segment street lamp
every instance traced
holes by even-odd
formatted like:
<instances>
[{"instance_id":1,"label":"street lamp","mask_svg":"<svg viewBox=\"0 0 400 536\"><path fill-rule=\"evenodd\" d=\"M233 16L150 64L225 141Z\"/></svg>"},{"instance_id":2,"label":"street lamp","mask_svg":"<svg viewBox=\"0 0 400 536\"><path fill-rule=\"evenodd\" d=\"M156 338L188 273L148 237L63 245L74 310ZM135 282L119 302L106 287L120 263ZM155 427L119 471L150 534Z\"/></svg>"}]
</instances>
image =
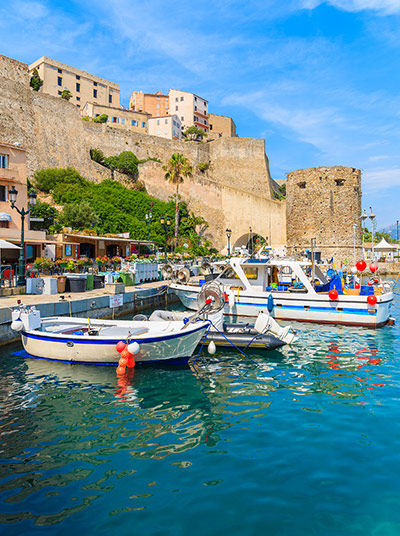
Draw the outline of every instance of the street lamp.
<instances>
[{"instance_id":1,"label":"street lamp","mask_svg":"<svg viewBox=\"0 0 400 536\"><path fill-rule=\"evenodd\" d=\"M374 229L375 219L376 217L372 210L372 208L370 205L370 213L369 217L371 221L372 233L372 261L374 261Z\"/></svg>"},{"instance_id":2,"label":"street lamp","mask_svg":"<svg viewBox=\"0 0 400 536\"><path fill-rule=\"evenodd\" d=\"M148 213L146 213L145 216L146 221L147 225L147 233L148 241L150 241L150 236L149 232L150 228L150 224L152 219L152 212Z\"/></svg>"},{"instance_id":3,"label":"street lamp","mask_svg":"<svg viewBox=\"0 0 400 536\"><path fill-rule=\"evenodd\" d=\"M253 240L252 229L250 225L249 229L250 243L250 252L252 255L253 251Z\"/></svg>"},{"instance_id":4,"label":"street lamp","mask_svg":"<svg viewBox=\"0 0 400 536\"><path fill-rule=\"evenodd\" d=\"M361 216L360 217L361 221L362 235L362 245L363 259L365 259L364 239L365 229L365 221L368 217L364 208L364 210Z\"/></svg>"},{"instance_id":5,"label":"street lamp","mask_svg":"<svg viewBox=\"0 0 400 536\"><path fill-rule=\"evenodd\" d=\"M164 230L165 238L164 247L165 259L165 263L167 263L167 231L170 225L171 225L171 221L169 216L166 217L166 220L163 216L160 218L160 222Z\"/></svg>"},{"instance_id":6,"label":"street lamp","mask_svg":"<svg viewBox=\"0 0 400 536\"><path fill-rule=\"evenodd\" d=\"M24 228L25 216L31 212L31 209L35 204L36 206L37 196L34 190L31 190L28 195L28 203L29 205L27 209L20 209L15 205L17 198L18 192L13 185L9 192L9 200L13 209L17 210L21 217L21 236L20 253L18 267L18 273L17 286L24 286L26 282L25 277L25 268L26 262L25 253L24 232Z\"/></svg>"},{"instance_id":7,"label":"street lamp","mask_svg":"<svg viewBox=\"0 0 400 536\"><path fill-rule=\"evenodd\" d=\"M229 228L226 229L226 234L228 242L228 247L227 249L228 253L228 257L230 254L230 239L232 234L232 230Z\"/></svg>"}]
</instances>

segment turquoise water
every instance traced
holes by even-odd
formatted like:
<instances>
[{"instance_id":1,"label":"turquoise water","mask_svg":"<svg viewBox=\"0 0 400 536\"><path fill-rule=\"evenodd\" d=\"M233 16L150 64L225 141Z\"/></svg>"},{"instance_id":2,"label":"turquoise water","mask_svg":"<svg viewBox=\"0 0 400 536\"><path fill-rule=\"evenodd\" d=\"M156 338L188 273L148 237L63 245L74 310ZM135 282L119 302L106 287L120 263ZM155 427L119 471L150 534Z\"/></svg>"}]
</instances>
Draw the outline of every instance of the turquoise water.
<instances>
[{"instance_id":1,"label":"turquoise water","mask_svg":"<svg viewBox=\"0 0 400 536\"><path fill-rule=\"evenodd\" d=\"M300 340L293 347L255 357L255 363L242 358L233 351L210 357L203 353L194 370L136 369L132 377L117 381L114 368L65 365L11 356L19 345L0 350L0 399L1 403L0 440L0 529L2 535L69 535L81 530L88 534L105 535L264 535L400 535L400 408L399 325L377 331L296 324ZM400 308L397 302L392 313L400 318Z\"/></svg>"}]
</instances>

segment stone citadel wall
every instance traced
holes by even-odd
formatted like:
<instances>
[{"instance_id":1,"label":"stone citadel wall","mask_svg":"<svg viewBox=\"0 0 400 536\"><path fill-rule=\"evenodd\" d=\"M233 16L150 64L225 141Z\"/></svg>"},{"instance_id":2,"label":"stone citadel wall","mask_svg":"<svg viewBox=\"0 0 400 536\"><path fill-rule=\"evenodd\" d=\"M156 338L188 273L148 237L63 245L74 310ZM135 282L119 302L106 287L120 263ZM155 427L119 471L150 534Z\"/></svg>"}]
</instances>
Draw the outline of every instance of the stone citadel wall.
<instances>
[{"instance_id":1,"label":"stone citadel wall","mask_svg":"<svg viewBox=\"0 0 400 536\"><path fill-rule=\"evenodd\" d=\"M149 157L158 158L164 164L173 152L180 152L187 156L194 166L193 177L187 178L180 188L181 195L189 204L190 208L203 216L210 223L209 234L217 248L223 248L226 244L225 228L232 228L232 245L248 232L250 225L255 233L269 237L269 244L284 244L286 240L286 226L285 203L273 199L268 162L265 152L264 139L223 138L207 143L198 143L169 140L93 123L82 121L79 109L67 101L38 92L33 92L29 87L28 65L0 55L0 136L2 140L11 143L19 143L27 149L27 166L29 175L40 168L73 166L85 177L98 181L108 176L107 170L92 161L89 155L90 148L99 148L108 156L127 150L134 152L140 160ZM150 194L165 200L174 193L174 186L166 182L161 165L155 162L148 162L140 167L140 177ZM204 174L195 167L201 162L207 162L211 165Z\"/></svg>"},{"instance_id":2,"label":"stone citadel wall","mask_svg":"<svg viewBox=\"0 0 400 536\"><path fill-rule=\"evenodd\" d=\"M316 250L321 252L324 259L334 257L335 261L347 259L352 263L354 259L354 245L356 250L356 259L361 258L361 243L362 239L361 230L361 171L355 168L336 166L338 167L320 167L293 171L287 175L287 196L286 200L287 216L287 242L289 253L294 253L310 248L311 239L316 238Z\"/></svg>"}]
</instances>

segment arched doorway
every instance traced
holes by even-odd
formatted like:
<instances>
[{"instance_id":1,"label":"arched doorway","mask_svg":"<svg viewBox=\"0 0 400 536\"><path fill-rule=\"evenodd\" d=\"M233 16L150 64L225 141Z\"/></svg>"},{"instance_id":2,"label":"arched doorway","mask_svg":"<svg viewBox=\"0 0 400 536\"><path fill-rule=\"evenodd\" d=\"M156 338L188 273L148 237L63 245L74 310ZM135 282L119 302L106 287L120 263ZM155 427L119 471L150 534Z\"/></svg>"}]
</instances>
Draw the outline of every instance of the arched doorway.
<instances>
[{"instance_id":1,"label":"arched doorway","mask_svg":"<svg viewBox=\"0 0 400 536\"><path fill-rule=\"evenodd\" d=\"M241 250L247 252L251 254L259 250L264 246L268 245L268 237L264 237L256 233L249 231L248 233L244 234L239 238L235 242L233 246L233 252Z\"/></svg>"}]
</instances>

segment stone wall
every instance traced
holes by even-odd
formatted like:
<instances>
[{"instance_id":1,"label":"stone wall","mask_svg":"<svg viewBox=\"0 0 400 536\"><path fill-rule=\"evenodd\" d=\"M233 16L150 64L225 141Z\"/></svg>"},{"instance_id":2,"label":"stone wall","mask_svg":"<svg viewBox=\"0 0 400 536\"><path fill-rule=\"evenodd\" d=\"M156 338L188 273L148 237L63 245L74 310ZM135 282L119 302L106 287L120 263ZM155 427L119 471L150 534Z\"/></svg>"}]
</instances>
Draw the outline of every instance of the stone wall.
<instances>
[{"instance_id":1,"label":"stone wall","mask_svg":"<svg viewBox=\"0 0 400 536\"><path fill-rule=\"evenodd\" d=\"M177 140L170 140L115 128L106 125L82 121L79 109L70 102L38 92L33 92L29 87L28 66L0 55L0 128L2 140L11 143L20 142L27 150L28 175L41 168L73 166L87 178L98 181L108 176L107 170L90 160L89 148L99 148L108 156L127 150L134 152L140 160L149 157L158 158L164 164L173 152L180 152L187 156L194 166L193 177L186 179L180 189L182 197L188 202L190 208L203 216L210 223L209 236L219 249L226 245L225 228L232 227L232 244L252 226L254 232L269 238L271 244L284 244L286 240L285 213L285 203L273 199L268 162L265 152L264 139L223 138L207 143L184 142ZM166 182L161 165L153 161L140 166L140 177L150 194L165 200L174 193L174 186ZM197 164L205 162L211 165L205 173L199 171Z\"/></svg>"},{"instance_id":2,"label":"stone wall","mask_svg":"<svg viewBox=\"0 0 400 536\"><path fill-rule=\"evenodd\" d=\"M346 258L353 261L355 246L357 259L361 253L361 230L360 226L361 206L361 171L355 168L336 166L305 169L292 172L287 175L287 197L286 201L287 215L287 243L289 252L294 253L310 248L311 239L316 237L316 250L322 252L322 256L329 259L333 256L335 261L340 261Z\"/></svg>"}]
</instances>

